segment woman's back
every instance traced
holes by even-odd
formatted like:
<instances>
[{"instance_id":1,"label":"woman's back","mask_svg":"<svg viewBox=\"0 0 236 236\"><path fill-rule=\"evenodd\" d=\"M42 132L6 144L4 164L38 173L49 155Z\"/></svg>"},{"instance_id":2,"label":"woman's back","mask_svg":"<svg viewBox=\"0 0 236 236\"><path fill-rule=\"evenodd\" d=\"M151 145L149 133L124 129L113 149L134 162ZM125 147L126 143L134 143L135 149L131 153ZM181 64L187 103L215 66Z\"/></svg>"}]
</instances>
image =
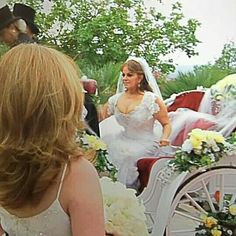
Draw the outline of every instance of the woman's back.
<instances>
[{"instance_id":1,"label":"woman's back","mask_svg":"<svg viewBox=\"0 0 236 236\"><path fill-rule=\"evenodd\" d=\"M92 164L82 158L82 154L79 145L75 139L77 130L82 126L81 121L83 102L83 96L80 79L79 70L73 60L57 50L34 44L20 44L9 51L0 59L0 98L1 102L0 107L0 208L1 225L0 236L4 231L11 235L59 235L68 236L75 235L88 236L93 235L104 236L105 232L104 225L102 197L97 173ZM90 223L91 228L86 227Z\"/></svg>"},{"instance_id":2,"label":"woman's back","mask_svg":"<svg viewBox=\"0 0 236 236\"><path fill-rule=\"evenodd\" d=\"M102 210L98 205L94 203L94 199L100 196L100 191L95 184L93 179L97 174L91 163L81 158L71 162L70 166L66 165L62 173L58 177L58 179L55 184L48 189L38 206L34 207L28 207L20 208L11 213L2 207L0 209L0 215L2 228L11 236L27 236L42 235L57 236L86 235L83 233L78 234L79 231L74 230L72 235L73 227L82 228L84 233L85 231L97 232L86 226L89 224L83 224L80 220L81 216L86 222L87 216L92 220L94 216L90 213L90 209L96 213ZM103 220L98 213L96 220L101 225L98 225L99 230L103 228ZM72 215L77 215L77 218L72 218ZM87 205L91 205L89 209ZM92 195L92 199L91 197L87 195Z\"/></svg>"},{"instance_id":3,"label":"woman's back","mask_svg":"<svg viewBox=\"0 0 236 236\"><path fill-rule=\"evenodd\" d=\"M67 167L67 163L64 169L61 175L60 174L61 179L58 179L54 185L49 188L40 202L39 206L33 207L26 208L28 207L21 208L11 213L5 209L1 207L0 212L1 224L5 231L11 236L18 236L37 235L64 236L68 236L72 235L70 227L70 221L68 215L63 208L60 202L60 195Z\"/></svg>"}]
</instances>

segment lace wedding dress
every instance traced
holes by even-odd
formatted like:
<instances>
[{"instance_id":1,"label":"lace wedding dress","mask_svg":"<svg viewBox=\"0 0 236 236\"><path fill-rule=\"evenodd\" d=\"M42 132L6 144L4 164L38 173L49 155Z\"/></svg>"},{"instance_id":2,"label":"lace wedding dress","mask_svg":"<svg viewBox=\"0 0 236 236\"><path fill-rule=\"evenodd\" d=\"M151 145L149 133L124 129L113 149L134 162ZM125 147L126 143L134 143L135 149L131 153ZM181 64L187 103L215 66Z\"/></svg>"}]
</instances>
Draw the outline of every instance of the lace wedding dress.
<instances>
[{"instance_id":1,"label":"lace wedding dress","mask_svg":"<svg viewBox=\"0 0 236 236\"><path fill-rule=\"evenodd\" d=\"M158 156L160 153L160 149L158 143L162 132L161 125L154 119L153 114L158 112L161 108L155 102L158 96L151 92L145 92L141 103L135 107L135 109L127 114L122 113L117 107L117 102L119 98L123 93L119 93L111 97L108 101L108 110L109 114L114 116L103 121L100 124L101 137L108 146L109 160L118 168L118 181L119 181L125 184L129 187L137 188L138 182L137 183L138 173L136 165L138 159L145 157L149 157Z\"/></svg>"}]
</instances>

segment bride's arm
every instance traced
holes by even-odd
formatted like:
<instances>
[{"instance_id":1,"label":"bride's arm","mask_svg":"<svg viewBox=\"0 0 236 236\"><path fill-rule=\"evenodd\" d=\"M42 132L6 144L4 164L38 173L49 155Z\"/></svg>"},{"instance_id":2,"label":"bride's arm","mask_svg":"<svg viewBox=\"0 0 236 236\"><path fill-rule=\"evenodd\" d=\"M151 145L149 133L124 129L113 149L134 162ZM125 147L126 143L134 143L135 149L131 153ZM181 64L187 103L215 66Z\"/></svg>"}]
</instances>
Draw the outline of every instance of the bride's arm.
<instances>
[{"instance_id":1,"label":"bride's arm","mask_svg":"<svg viewBox=\"0 0 236 236\"><path fill-rule=\"evenodd\" d=\"M100 122L105 119L109 117L110 115L108 111L108 103L106 103L104 104L99 106L98 109L99 122Z\"/></svg>"},{"instance_id":2,"label":"bride's arm","mask_svg":"<svg viewBox=\"0 0 236 236\"><path fill-rule=\"evenodd\" d=\"M160 146L166 146L170 144L169 138L171 131L171 126L170 121L168 116L168 112L165 104L164 103L161 99L157 99L156 102L159 106L160 107L160 111L154 114L155 119L159 121L163 127L162 136L160 140Z\"/></svg>"}]
</instances>

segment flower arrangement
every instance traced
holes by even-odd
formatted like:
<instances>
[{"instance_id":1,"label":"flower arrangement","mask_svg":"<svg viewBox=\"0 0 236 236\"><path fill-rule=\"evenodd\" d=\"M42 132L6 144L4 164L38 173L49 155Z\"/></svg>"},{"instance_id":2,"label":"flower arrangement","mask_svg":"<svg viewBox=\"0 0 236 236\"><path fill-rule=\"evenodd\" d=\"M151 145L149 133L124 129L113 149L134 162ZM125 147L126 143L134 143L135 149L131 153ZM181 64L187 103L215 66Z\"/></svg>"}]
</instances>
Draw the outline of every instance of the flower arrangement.
<instances>
[{"instance_id":1,"label":"flower arrangement","mask_svg":"<svg viewBox=\"0 0 236 236\"><path fill-rule=\"evenodd\" d=\"M225 84L225 85L220 87L218 86L212 86L211 91L211 96L214 100L219 101L228 101L234 99L236 94L236 84Z\"/></svg>"},{"instance_id":2,"label":"flower arrangement","mask_svg":"<svg viewBox=\"0 0 236 236\"><path fill-rule=\"evenodd\" d=\"M224 200L224 206L222 210L220 211L214 212L210 212L206 214L202 215L201 220L202 218L202 223L196 228L196 232L195 236L232 236L236 235L236 204L231 204L228 200Z\"/></svg>"},{"instance_id":3,"label":"flower arrangement","mask_svg":"<svg viewBox=\"0 0 236 236\"><path fill-rule=\"evenodd\" d=\"M230 145L220 133L213 131L204 130L198 129L193 129L188 135L189 137L184 142L180 150L177 150L175 154L175 158L169 162L169 165L173 167L180 172L185 171L190 171L201 167L208 166L218 161L226 155L230 149Z\"/></svg>"},{"instance_id":4,"label":"flower arrangement","mask_svg":"<svg viewBox=\"0 0 236 236\"><path fill-rule=\"evenodd\" d=\"M108 158L108 154L106 144L98 137L94 135L87 134L86 132L81 132L77 134L77 139L75 140L80 143L85 156L89 161L93 163L98 172L100 176L104 176L102 175L108 176L114 180L116 180L116 178L117 170L113 164L109 162Z\"/></svg>"},{"instance_id":5,"label":"flower arrangement","mask_svg":"<svg viewBox=\"0 0 236 236\"><path fill-rule=\"evenodd\" d=\"M236 74L231 74L218 81L216 84L211 87L211 97L216 100L220 101L221 100L230 100L235 98L236 92Z\"/></svg>"},{"instance_id":6,"label":"flower arrangement","mask_svg":"<svg viewBox=\"0 0 236 236\"><path fill-rule=\"evenodd\" d=\"M105 225L106 233L110 235L117 236L149 236L145 222L146 218L144 212L145 209L142 203L139 202L136 196L136 190L127 188L119 182L113 182L110 178L106 177L102 177L100 180L103 196L105 216Z\"/></svg>"}]
</instances>

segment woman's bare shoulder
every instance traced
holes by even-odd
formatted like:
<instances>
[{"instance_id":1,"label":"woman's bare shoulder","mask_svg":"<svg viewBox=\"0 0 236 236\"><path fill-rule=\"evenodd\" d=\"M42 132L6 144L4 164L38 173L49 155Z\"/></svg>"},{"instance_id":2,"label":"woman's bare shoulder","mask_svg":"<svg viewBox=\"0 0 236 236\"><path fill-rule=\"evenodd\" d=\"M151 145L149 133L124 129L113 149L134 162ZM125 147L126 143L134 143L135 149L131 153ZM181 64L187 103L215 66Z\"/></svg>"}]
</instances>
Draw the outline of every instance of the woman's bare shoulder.
<instances>
[{"instance_id":1,"label":"woman's bare shoulder","mask_svg":"<svg viewBox=\"0 0 236 236\"><path fill-rule=\"evenodd\" d=\"M78 158L80 159L72 160L70 164L71 164L69 170L68 174L68 178L74 181L76 181L76 180L80 182L82 179L86 178L98 178L98 175L96 170L94 166L89 161L84 158Z\"/></svg>"},{"instance_id":2,"label":"woman's bare shoulder","mask_svg":"<svg viewBox=\"0 0 236 236\"><path fill-rule=\"evenodd\" d=\"M66 208L68 208L68 203L73 202L82 203L82 201L89 200L93 194L96 194L96 192L100 192L100 187L99 178L97 172L95 168L90 162L83 158L80 158L76 160L72 160L70 166L67 170L67 171L63 184L63 186L61 198L62 202L64 202Z\"/></svg>"},{"instance_id":3,"label":"woman's bare shoulder","mask_svg":"<svg viewBox=\"0 0 236 236\"><path fill-rule=\"evenodd\" d=\"M64 183L64 201L66 209L70 217L72 227L73 235L92 235L104 235L104 225L103 206L102 195L98 175L96 170L91 163L83 158L76 160L72 160L69 168L67 173L66 180ZM88 229L87 226L89 224L94 225Z\"/></svg>"}]
</instances>

